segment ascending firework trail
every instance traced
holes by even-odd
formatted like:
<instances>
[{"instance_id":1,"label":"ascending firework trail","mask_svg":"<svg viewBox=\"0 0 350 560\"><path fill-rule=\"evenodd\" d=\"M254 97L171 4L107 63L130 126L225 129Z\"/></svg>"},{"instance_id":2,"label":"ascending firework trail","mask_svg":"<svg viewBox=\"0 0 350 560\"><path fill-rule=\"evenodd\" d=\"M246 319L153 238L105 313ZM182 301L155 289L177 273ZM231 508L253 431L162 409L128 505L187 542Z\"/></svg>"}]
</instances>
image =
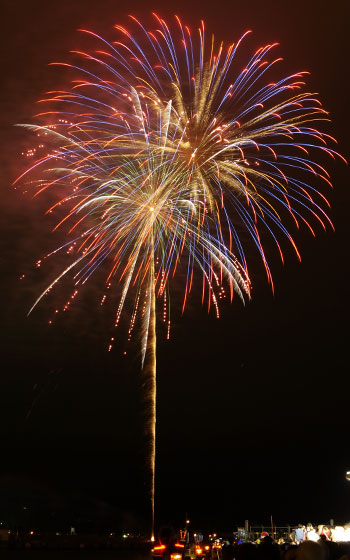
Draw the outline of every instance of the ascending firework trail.
<instances>
[{"instance_id":1,"label":"ascending firework trail","mask_svg":"<svg viewBox=\"0 0 350 560\"><path fill-rule=\"evenodd\" d=\"M89 51L73 50L74 63L55 63L68 67L73 79L67 90L51 91L39 102L42 108L33 124L27 125L37 136L36 161L16 182L28 180L35 197L47 189L55 190L58 199L47 211L68 208L53 229L67 228L68 240L54 252L65 251L69 256L67 265L36 301L32 309L64 275L72 274L74 286L72 297L97 269L105 268L107 289L116 283L121 287L113 324L118 325L127 298L135 303L130 318L129 337L136 326L141 338L141 357L147 406L146 430L149 447L150 497L152 512L152 537L154 533L154 494L156 395L156 299L162 301L162 319L170 331L170 286L176 271L180 268L185 278L182 310L193 287L196 269L202 278L202 299L219 316L219 298L250 295L250 284L243 244L251 241L263 261L268 280L273 288L272 277L263 246L263 238L272 237L283 262L283 245L276 237L285 238L300 258L298 249L289 231L290 227L305 226L314 236L314 224L333 227L324 207L330 206L319 188L330 185L329 175L323 166L315 161L319 156L335 158L338 154L327 145L335 139L315 127L317 122L329 120L316 95L303 90L306 72L299 72L276 80L274 66L282 59L273 57L274 45L270 44L260 48L248 59L239 47L249 32L226 47L212 36L207 39L203 21L195 34L175 16L173 33L164 20L154 14L155 27L148 30L135 18L130 15L133 31L116 24L117 37L111 43L91 31L80 30L93 45Z\"/></svg>"}]
</instances>

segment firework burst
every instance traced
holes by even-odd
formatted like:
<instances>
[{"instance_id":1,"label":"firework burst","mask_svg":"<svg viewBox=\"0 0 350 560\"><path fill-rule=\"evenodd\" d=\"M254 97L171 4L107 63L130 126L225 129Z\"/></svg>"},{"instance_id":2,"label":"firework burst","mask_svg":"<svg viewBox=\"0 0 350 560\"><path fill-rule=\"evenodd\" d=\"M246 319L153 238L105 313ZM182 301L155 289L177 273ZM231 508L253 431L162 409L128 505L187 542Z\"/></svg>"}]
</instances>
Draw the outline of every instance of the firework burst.
<instances>
[{"instance_id":1,"label":"firework burst","mask_svg":"<svg viewBox=\"0 0 350 560\"><path fill-rule=\"evenodd\" d=\"M71 69L73 80L69 90L49 92L40 102L43 108L36 116L36 124L28 125L49 152L37 160L18 180L29 182L36 196L48 189L57 191L57 200L48 213L60 206L69 209L54 228L67 228L69 241L54 252L72 247L70 263L37 299L32 309L57 282L69 272L73 275L75 285L84 284L96 270L105 267L107 286L116 281L121 287L121 296L116 305L115 326L119 323L127 296L133 294L134 308L130 322L129 335L137 319L141 320L141 349L149 409L147 424L150 458L152 518L152 535L154 526L155 415L156 399L156 298L163 298L163 319L170 329L169 305L169 287L180 261L187 271L184 289L183 310L192 287L195 268L203 275L203 297L219 316L218 297L225 289L231 295L250 296L250 284L242 237L250 237L262 258L269 282L274 285L261 239L267 234L272 237L283 260L278 234L286 237L300 259L296 245L285 223L287 215L299 227L302 223L314 234L314 224L333 226L324 209L329 204L316 185L330 182L328 173L314 158L324 152L334 159L338 154L327 145L335 139L316 128L315 122L329 120L316 95L303 91L305 72L299 72L272 82L273 66L281 59L273 57L274 44L259 48L243 66L238 66L237 52L248 31L237 42L225 47L212 36L207 39L203 22L194 36L176 15L172 33L164 20L155 15L155 30L148 30L136 18L131 17L132 32L119 25L115 26L118 35L115 41L109 42L91 31L80 30L93 41L94 50L73 52L77 64L58 63Z\"/></svg>"}]
</instances>

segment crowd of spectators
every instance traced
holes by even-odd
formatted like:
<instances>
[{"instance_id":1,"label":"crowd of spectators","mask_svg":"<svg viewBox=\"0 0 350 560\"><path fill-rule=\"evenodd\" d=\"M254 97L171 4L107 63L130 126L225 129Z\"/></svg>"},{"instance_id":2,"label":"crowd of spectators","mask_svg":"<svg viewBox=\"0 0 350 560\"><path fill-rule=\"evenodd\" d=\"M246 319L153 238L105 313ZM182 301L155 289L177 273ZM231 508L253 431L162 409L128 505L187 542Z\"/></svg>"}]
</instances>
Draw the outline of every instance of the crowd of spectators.
<instances>
[{"instance_id":1,"label":"crowd of spectators","mask_svg":"<svg viewBox=\"0 0 350 560\"><path fill-rule=\"evenodd\" d=\"M311 538L307 539L309 531L302 532L296 530L304 527L297 527L288 538L275 540L268 535L258 539L254 542L247 542L235 544L227 543L222 547L222 560L350 560L350 542L335 542L332 538L331 530L327 528L323 531L319 532L315 530L310 534Z\"/></svg>"},{"instance_id":2,"label":"crowd of spectators","mask_svg":"<svg viewBox=\"0 0 350 560\"><path fill-rule=\"evenodd\" d=\"M346 557L330 555L327 546L323 543L317 543L313 541L305 541L299 545L286 543L282 545L275 543L271 537L268 536L263 538L260 544L249 542L241 543L233 546L231 551L223 549L223 560L339 560L350 560L350 556Z\"/></svg>"}]
</instances>

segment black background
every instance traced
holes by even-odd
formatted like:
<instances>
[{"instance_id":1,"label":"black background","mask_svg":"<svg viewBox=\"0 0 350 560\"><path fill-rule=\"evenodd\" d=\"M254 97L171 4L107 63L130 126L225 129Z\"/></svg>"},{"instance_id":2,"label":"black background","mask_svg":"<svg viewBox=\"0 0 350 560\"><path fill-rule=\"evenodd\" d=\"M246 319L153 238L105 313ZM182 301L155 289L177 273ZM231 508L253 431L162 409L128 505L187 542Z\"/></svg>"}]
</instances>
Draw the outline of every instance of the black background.
<instances>
[{"instance_id":1,"label":"black background","mask_svg":"<svg viewBox=\"0 0 350 560\"><path fill-rule=\"evenodd\" d=\"M126 22L128 12L149 20L152 9L169 18L175 12L195 27L203 17L208 29L224 40L236 40L248 27L255 32L247 43L247 56L261 44L280 41L279 54L287 59L275 73L311 70L310 91L318 91L332 119L331 133L338 138L341 154L348 155L348 15L345 1L317 3L312 1L218 2L136 3L82 0L51 3L35 0L30 3L4 2L2 29L2 149L1 288L2 318L1 416L0 515L4 521L26 525L74 525L131 529L145 526L145 481L138 365L136 345L124 356L125 345L121 329L114 352L106 353L111 320L99 311L100 292L91 283L73 312L50 329L47 324L54 302L70 295L63 284L46 304L27 319L27 311L54 269L32 270L32 264L60 241L50 232L51 222L43 216L44 206L12 190L11 183L23 168L22 150L29 143L25 132L12 125L27 122L40 95L62 78L46 64L54 60L67 60L67 51L80 43L76 28L84 26L112 37L112 24ZM320 232L315 240L306 231L295 234L303 257L301 265L291 251L283 268L274 250L269 253L276 289L273 297L260 263L252 262L253 299L244 307L237 301L224 305L220 321L208 314L193 297L183 317L177 309L183 301L176 292L172 300L173 317L171 341L167 341L161 328L158 334L157 521L181 522L187 511L196 526L227 529L247 518L265 523L272 514L275 522L350 521L350 489L344 475L350 464L349 450L348 283L348 239L347 216L349 204L348 170L344 164L329 165L336 190L329 194L336 231Z\"/></svg>"}]
</instances>

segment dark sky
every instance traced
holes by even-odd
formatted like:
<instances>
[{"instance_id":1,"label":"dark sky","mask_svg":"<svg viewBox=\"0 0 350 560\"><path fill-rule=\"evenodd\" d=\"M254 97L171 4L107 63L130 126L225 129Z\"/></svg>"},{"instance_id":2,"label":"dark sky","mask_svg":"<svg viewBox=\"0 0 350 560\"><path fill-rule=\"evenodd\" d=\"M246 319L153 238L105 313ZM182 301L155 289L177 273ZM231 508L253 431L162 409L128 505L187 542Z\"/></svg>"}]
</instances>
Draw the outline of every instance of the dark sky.
<instances>
[{"instance_id":1,"label":"dark sky","mask_svg":"<svg viewBox=\"0 0 350 560\"><path fill-rule=\"evenodd\" d=\"M137 526L144 513L144 465L138 363L133 346L125 358L122 337L115 351L107 355L106 342L109 335L109 318L98 310L99 295L93 287L88 287L74 314L48 329L51 308L42 307L27 320L27 310L46 283L45 270L33 271L32 264L59 241L49 233L51 224L43 215L43 206L11 189L11 183L24 166L20 154L27 141L25 133L12 125L30 120L35 102L47 88L54 86L57 75L47 65L50 61L67 59L67 51L77 45L76 27L84 26L108 34L114 23L124 22L129 11L144 18L154 9L166 17L175 12L194 25L203 17L210 29L227 41L239 37L248 27L254 30L250 48L278 40L286 71L311 70L311 90L318 91L333 120L331 133L339 139L339 149L346 157L349 151L348 118L348 2L283 1L205 2L150 3L78 0L51 3L35 0L28 2L4 2L2 28L1 142L2 146L1 282L2 320L1 417L0 514L5 521L17 520L29 524L91 521L91 525ZM173 328L169 343L160 330L158 340L157 506L158 520L179 522L188 511L197 526L229 529L246 518L265 522L272 513L276 522L350 520L350 488L343 475L350 465L349 434L350 429L348 346L348 215L349 201L348 169L340 162L331 168L335 190L329 194L336 231L320 232L315 240L305 232L296 235L302 255L301 265L291 253L284 268L271 251L271 265L277 290L273 296L259 263L252 263L253 299L245 308L237 301L224 307L219 321L208 315L193 298L183 318L172 300ZM56 293L61 302L65 296L64 285Z\"/></svg>"}]
</instances>

